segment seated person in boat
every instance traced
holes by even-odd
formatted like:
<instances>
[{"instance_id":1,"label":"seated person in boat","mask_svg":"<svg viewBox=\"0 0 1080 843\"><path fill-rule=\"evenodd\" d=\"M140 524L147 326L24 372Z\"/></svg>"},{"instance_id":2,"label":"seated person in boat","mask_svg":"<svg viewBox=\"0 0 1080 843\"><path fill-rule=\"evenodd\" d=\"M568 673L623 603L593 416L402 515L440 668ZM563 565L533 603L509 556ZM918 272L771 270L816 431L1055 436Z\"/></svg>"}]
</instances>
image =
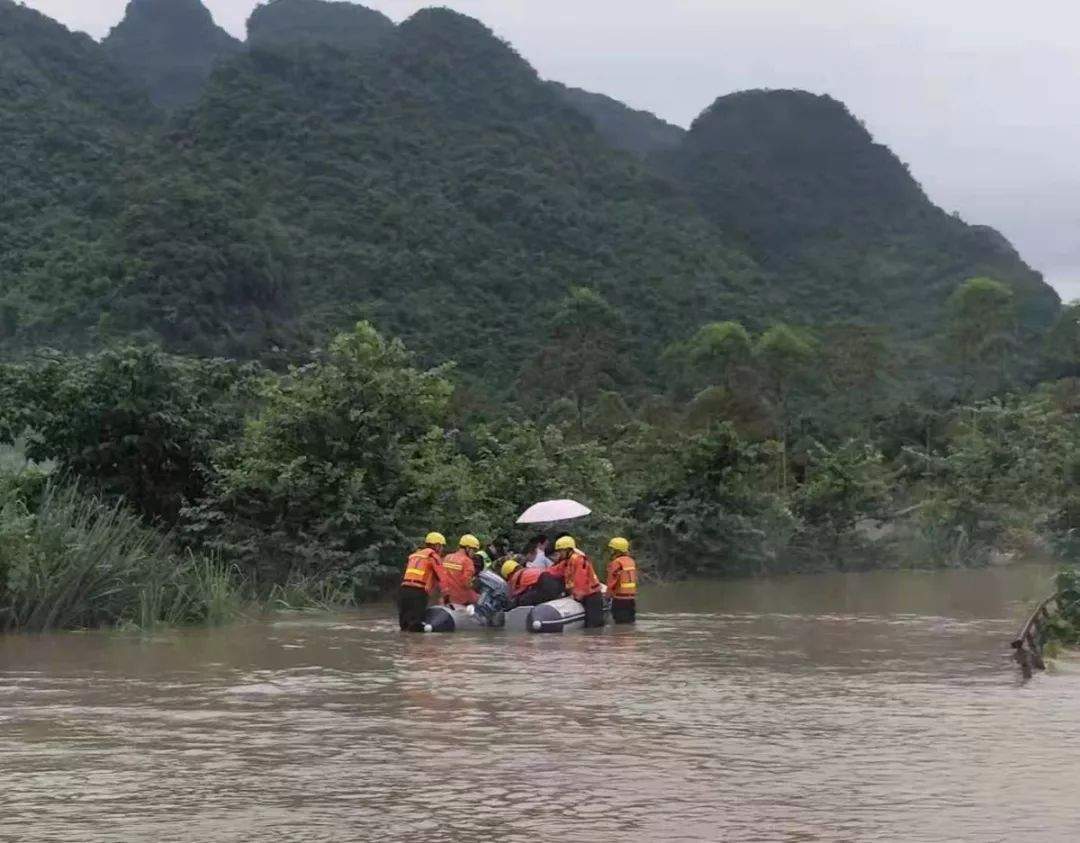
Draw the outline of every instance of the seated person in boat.
<instances>
[{"instance_id":1,"label":"seated person in boat","mask_svg":"<svg viewBox=\"0 0 1080 843\"><path fill-rule=\"evenodd\" d=\"M546 569L551 567L552 563L551 559L547 556L546 552L548 548L548 539L546 535L541 534L532 538L527 544L523 553L525 567L530 568Z\"/></svg>"},{"instance_id":2,"label":"seated person in boat","mask_svg":"<svg viewBox=\"0 0 1080 843\"><path fill-rule=\"evenodd\" d=\"M487 555L491 561L489 569L497 572L500 570L502 563L512 556L510 552L510 543L508 539L504 537L499 537L491 540L485 549Z\"/></svg>"},{"instance_id":3,"label":"seated person in boat","mask_svg":"<svg viewBox=\"0 0 1080 843\"><path fill-rule=\"evenodd\" d=\"M513 558L503 563L501 571L502 576L507 582L510 588L511 606L533 606L562 597L564 590L564 582L560 576L544 569L526 567Z\"/></svg>"}]
</instances>

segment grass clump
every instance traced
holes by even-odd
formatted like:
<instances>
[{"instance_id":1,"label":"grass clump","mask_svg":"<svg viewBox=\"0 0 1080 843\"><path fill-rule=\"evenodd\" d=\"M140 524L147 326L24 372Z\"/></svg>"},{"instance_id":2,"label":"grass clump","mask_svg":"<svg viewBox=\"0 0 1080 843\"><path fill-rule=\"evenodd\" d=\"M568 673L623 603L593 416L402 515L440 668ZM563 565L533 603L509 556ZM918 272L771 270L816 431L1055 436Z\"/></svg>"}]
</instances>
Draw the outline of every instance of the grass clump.
<instances>
[{"instance_id":1,"label":"grass clump","mask_svg":"<svg viewBox=\"0 0 1080 843\"><path fill-rule=\"evenodd\" d=\"M39 631L121 625L148 628L161 624L222 623L238 614L243 606L243 585L233 569L216 559L177 553L170 539L149 527L121 501L110 502L84 491L78 483L52 479L32 469L0 478L0 631Z\"/></svg>"}]
</instances>

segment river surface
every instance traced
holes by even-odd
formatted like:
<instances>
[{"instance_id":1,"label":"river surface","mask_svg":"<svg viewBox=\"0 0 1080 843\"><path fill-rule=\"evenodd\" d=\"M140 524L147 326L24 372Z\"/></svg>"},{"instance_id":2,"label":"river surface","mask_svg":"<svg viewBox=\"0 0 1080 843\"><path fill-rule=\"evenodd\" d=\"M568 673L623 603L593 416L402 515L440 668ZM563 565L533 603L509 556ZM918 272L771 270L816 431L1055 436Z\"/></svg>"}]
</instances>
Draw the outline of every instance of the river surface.
<instances>
[{"instance_id":1,"label":"river surface","mask_svg":"<svg viewBox=\"0 0 1080 843\"><path fill-rule=\"evenodd\" d=\"M1049 591L1050 568L1032 566L971 571L842 574L645 588L637 628L542 636L488 632L438 636L400 635L388 605L349 615L287 615L216 629L170 631L150 636L112 632L0 637L0 841L496 841L727 840L1066 841L1080 839L1080 663L1062 660L1053 672L1022 686L1006 646L1032 600Z\"/></svg>"}]
</instances>

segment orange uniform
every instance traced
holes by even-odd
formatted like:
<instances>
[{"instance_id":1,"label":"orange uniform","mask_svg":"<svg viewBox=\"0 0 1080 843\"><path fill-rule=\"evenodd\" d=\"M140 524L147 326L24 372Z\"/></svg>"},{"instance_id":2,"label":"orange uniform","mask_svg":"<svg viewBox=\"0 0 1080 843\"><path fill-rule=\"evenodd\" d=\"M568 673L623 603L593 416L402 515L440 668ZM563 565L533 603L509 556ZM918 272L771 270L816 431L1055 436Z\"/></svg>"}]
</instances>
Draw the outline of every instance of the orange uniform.
<instances>
[{"instance_id":1,"label":"orange uniform","mask_svg":"<svg viewBox=\"0 0 1080 843\"><path fill-rule=\"evenodd\" d=\"M510 577L508 583L510 587L510 594L512 599L515 600L522 594L537 583L546 570L537 568L518 568Z\"/></svg>"},{"instance_id":2,"label":"orange uniform","mask_svg":"<svg viewBox=\"0 0 1080 843\"><path fill-rule=\"evenodd\" d=\"M475 564L464 548L442 559L441 568L442 575L441 582L444 594L444 599L448 602L458 604L475 604L480 597L472 587L472 583L477 573Z\"/></svg>"},{"instance_id":3,"label":"orange uniform","mask_svg":"<svg viewBox=\"0 0 1080 843\"><path fill-rule=\"evenodd\" d=\"M402 586L406 586L421 589L430 595L441 579L439 569L439 555L433 548L425 547L416 551L408 557L402 582Z\"/></svg>"},{"instance_id":4,"label":"orange uniform","mask_svg":"<svg viewBox=\"0 0 1080 843\"><path fill-rule=\"evenodd\" d=\"M566 584L566 588L574 599L580 601L589 596L601 592L600 583L590 559L579 550L575 549L569 557L548 569L552 573L562 576Z\"/></svg>"},{"instance_id":5,"label":"orange uniform","mask_svg":"<svg viewBox=\"0 0 1080 843\"><path fill-rule=\"evenodd\" d=\"M607 583L608 595L614 600L632 600L636 598L637 592L637 583L636 564L633 558L628 555L624 554L612 560L608 567L607 576Z\"/></svg>"}]
</instances>

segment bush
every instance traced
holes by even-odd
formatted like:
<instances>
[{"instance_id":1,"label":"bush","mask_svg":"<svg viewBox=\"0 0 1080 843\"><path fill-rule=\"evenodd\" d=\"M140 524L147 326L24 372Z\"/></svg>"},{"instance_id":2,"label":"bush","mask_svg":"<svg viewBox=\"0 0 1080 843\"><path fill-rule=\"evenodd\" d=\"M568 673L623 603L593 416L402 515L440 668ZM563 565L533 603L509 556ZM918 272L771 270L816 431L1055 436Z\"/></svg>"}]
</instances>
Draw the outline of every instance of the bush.
<instances>
[{"instance_id":1,"label":"bush","mask_svg":"<svg viewBox=\"0 0 1080 843\"><path fill-rule=\"evenodd\" d=\"M727 423L689 440L679 456L679 466L637 506L635 514L663 570L682 575L727 575L765 573L782 565L781 555L800 524L783 499L769 488L770 454L767 448L743 441Z\"/></svg>"},{"instance_id":2,"label":"bush","mask_svg":"<svg viewBox=\"0 0 1080 843\"><path fill-rule=\"evenodd\" d=\"M423 464L450 458L440 430L452 388L439 370L425 372L412 367L410 356L399 341L385 341L368 323L359 323L353 332L338 336L325 354L309 365L261 381L262 406L234 445L222 449L216 478L206 499L185 511L184 538L194 545L211 548L241 565L246 574L264 588L299 577L347 575L358 594L373 592L399 567L404 549L423 531L430 516L416 479Z\"/></svg>"},{"instance_id":3,"label":"bush","mask_svg":"<svg viewBox=\"0 0 1080 843\"><path fill-rule=\"evenodd\" d=\"M192 556L178 558L168 539L148 527L121 502L108 502L84 492L78 484L49 481L35 498L26 495L20 478L5 477L0 485L0 630L42 631L51 629L130 625L146 628L161 623L224 622L240 608L240 584L230 570L216 561Z\"/></svg>"},{"instance_id":4,"label":"bush","mask_svg":"<svg viewBox=\"0 0 1080 843\"><path fill-rule=\"evenodd\" d=\"M127 346L81 357L49 352L31 362L0 366L0 440L10 442L29 430L25 454L34 461L54 460L59 468L80 477L84 485L112 499L124 498L149 519L173 524L183 504L202 495L209 476L211 452L219 443L238 434L242 417L239 408L249 397L246 392L259 368L223 360L195 360L169 355L151 347Z\"/></svg>"}]
</instances>

